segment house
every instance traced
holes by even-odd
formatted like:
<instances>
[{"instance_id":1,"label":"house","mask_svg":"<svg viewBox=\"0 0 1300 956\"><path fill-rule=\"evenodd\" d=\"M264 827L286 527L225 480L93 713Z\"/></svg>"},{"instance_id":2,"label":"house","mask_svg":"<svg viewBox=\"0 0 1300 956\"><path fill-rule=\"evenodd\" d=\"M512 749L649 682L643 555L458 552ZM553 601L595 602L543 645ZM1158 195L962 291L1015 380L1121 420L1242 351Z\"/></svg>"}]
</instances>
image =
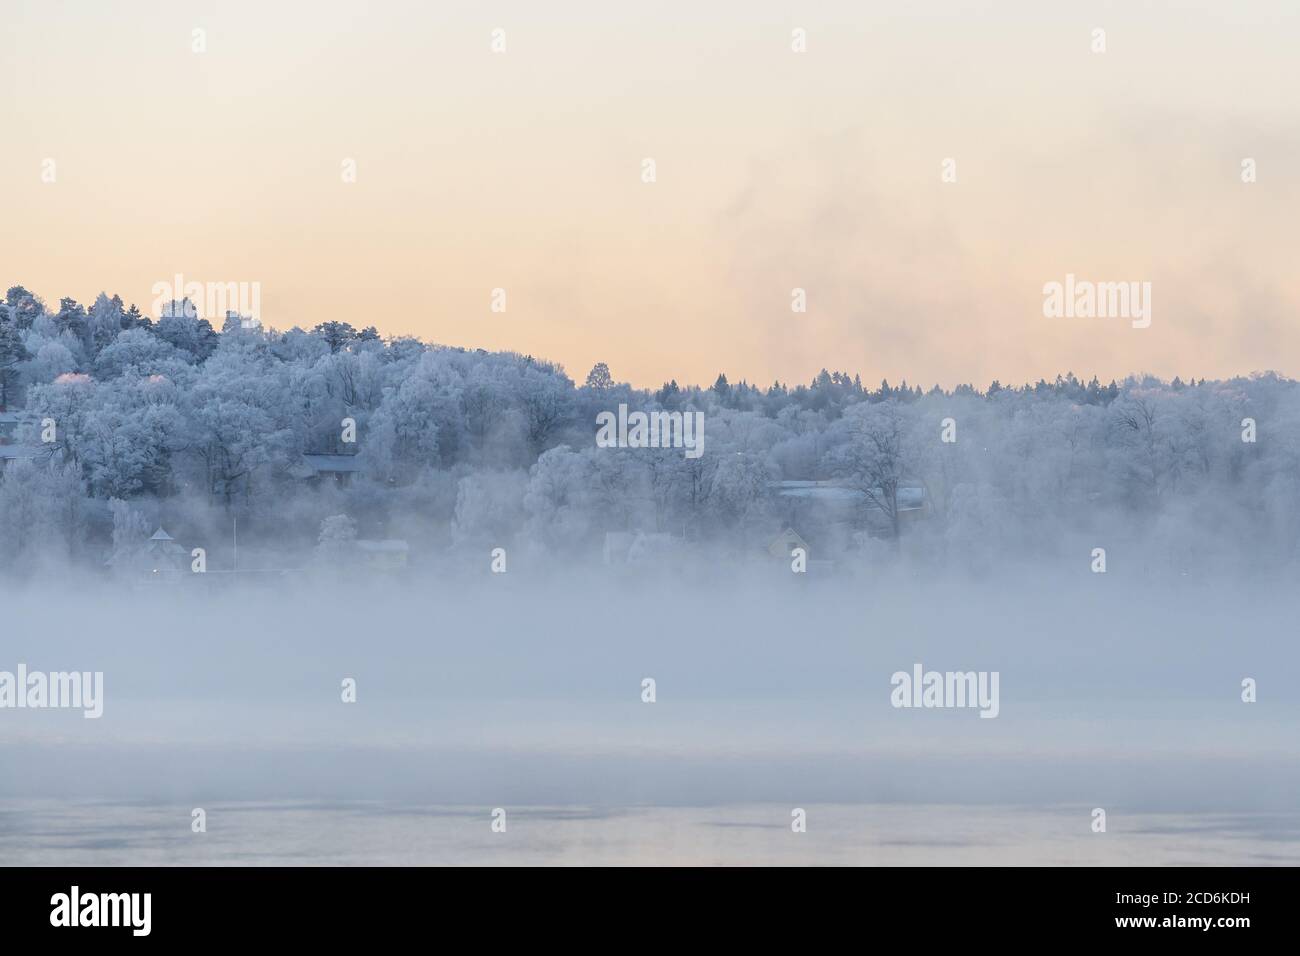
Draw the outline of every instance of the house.
<instances>
[{"instance_id":1,"label":"house","mask_svg":"<svg viewBox=\"0 0 1300 956\"><path fill-rule=\"evenodd\" d=\"M823 541L827 538L829 529L835 525L850 526L861 520L865 496L860 490L821 480L784 480L774 486L779 518L789 527L801 528Z\"/></svg>"},{"instance_id":2,"label":"house","mask_svg":"<svg viewBox=\"0 0 1300 956\"><path fill-rule=\"evenodd\" d=\"M143 550L154 572L169 571L190 571L190 552L179 544L160 526L150 538Z\"/></svg>"},{"instance_id":3,"label":"house","mask_svg":"<svg viewBox=\"0 0 1300 956\"><path fill-rule=\"evenodd\" d=\"M105 564L117 571L153 579L191 572L191 553L180 545L160 526L148 540L138 545L130 545L115 552L106 559Z\"/></svg>"},{"instance_id":4,"label":"house","mask_svg":"<svg viewBox=\"0 0 1300 956\"><path fill-rule=\"evenodd\" d=\"M408 563L409 545L404 539L383 539L373 540L359 539L354 542L361 567L371 570L389 572L405 569Z\"/></svg>"},{"instance_id":5,"label":"house","mask_svg":"<svg viewBox=\"0 0 1300 956\"><path fill-rule=\"evenodd\" d=\"M12 444L15 440L18 426L21 422L19 413L0 410L0 446Z\"/></svg>"},{"instance_id":6,"label":"house","mask_svg":"<svg viewBox=\"0 0 1300 956\"><path fill-rule=\"evenodd\" d=\"M7 444L0 444L0 472L2 472L9 463L17 461L34 461L48 456L49 449L30 446Z\"/></svg>"},{"instance_id":7,"label":"house","mask_svg":"<svg viewBox=\"0 0 1300 956\"><path fill-rule=\"evenodd\" d=\"M44 449L37 446L29 446L16 444L18 426L25 420L20 413L0 410L0 472L11 462L25 460L30 461L35 460L49 453L49 449Z\"/></svg>"},{"instance_id":8,"label":"house","mask_svg":"<svg viewBox=\"0 0 1300 956\"><path fill-rule=\"evenodd\" d=\"M778 501L783 505L782 516L789 525L814 529L818 536L829 533L833 537L843 537L834 530L864 527L874 535L892 535L892 521L873 501L872 497L883 497L878 490L875 496L869 496L865 490L826 480L788 480L778 482L775 488ZM899 524L904 526L928 514L928 498L924 486L917 484L899 485L896 495Z\"/></svg>"},{"instance_id":9,"label":"house","mask_svg":"<svg viewBox=\"0 0 1300 956\"><path fill-rule=\"evenodd\" d=\"M810 557L811 551L806 541L795 531L791 528L787 528L768 545L767 553L774 558L789 559L794 549L799 548L803 549L805 557Z\"/></svg>"},{"instance_id":10,"label":"house","mask_svg":"<svg viewBox=\"0 0 1300 956\"><path fill-rule=\"evenodd\" d=\"M160 526L147 540L138 542L127 542L119 544L104 562L105 567L129 580L148 586L163 581L174 582L183 577L187 579L205 577L193 573L191 551L178 543Z\"/></svg>"},{"instance_id":11,"label":"house","mask_svg":"<svg viewBox=\"0 0 1300 956\"><path fill-rule=\"evenodd\" d=\"M323 454L301 454L299 463L292 468L290 472L294 477L313 482L328 480L345 487L350 483L352 475L361 471L360 461L357 455Z\"/></svg>"},{"instance_id":12,"label":"house","mask_svg":"<svg viewBox=\"0 0 1300 956\"><path fill-rule=\"evenodd\" d=\"M862 491L827 480L782 480L776 484L777 493L783 497L807 500L816 500L824 502L858 502L865 496Z\"/></svg>"}]
</instances>

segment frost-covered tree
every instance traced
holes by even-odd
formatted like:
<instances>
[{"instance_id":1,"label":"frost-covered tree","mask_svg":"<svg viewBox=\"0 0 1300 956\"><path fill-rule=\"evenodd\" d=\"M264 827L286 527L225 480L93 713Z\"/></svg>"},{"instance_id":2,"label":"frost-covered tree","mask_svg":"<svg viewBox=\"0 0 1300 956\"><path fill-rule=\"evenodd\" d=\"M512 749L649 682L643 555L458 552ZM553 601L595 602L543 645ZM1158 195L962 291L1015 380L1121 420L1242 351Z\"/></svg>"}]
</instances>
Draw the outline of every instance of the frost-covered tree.
<instances>
[{"instance_id":1,"label":"frost-covered tree","mask_svg":"<svg viewBox=\"0 0 1300 956\"><path fill-rule=\"evenodd\" d=\"M115 378L131 367L143 374L166 374L175 372L175 364L187 362L175 346L144 328L135 328L122 331L98 353L94 368L95 376L101 380Z\"/></svg>"},{"instance_id":2,"label":"frost-covered tree","mask_svg":"<svg viewBox=\"0 0 1300 956\"><path fill-rule=\"evenodd\" d=\"M861 492L869 506L878 510L889 523L892 538L898 539L900 532L900 513L899 490L907 479L914 477L909 456L913 451L908 441L909 429L902 410L896 400L890 399L879 403L855 405L846 412L843 419L844 441L829 452L828 460L832 469L851 487Z\"/></svg>"},{"instance_id":3,"label":"frost-covered tree","mask_svg":"<svg viewBox=\"0 0 1300 956\"><path fill-rule=\"evenodd\" d=\"M28 394L27 409L33 419L27 426L24 438L29 444L41 446L49 456L80 468L86 437L85 419L95 406L97 385L87 374L67 373L59 376L51 383L32 387Z\"/></svg>"},{"instance_id":4,"label":"frost-covered tree","mask_svg":"<svg viewBox=\"0 0 1300 956\"><path fill-rule=\"evenodd\" d=\"M141 509L122 499L110 498L108 502L113 521L112 532L112 549L108 560L111 567L125 570L130 569L145 552L151 532L149 522Z\"/></svg>"},{"instance_id":5,"label":"frost-covered tree","mask_svg":"<svg viewBox=\"0 0 1300 956\"><path fill-rule=\"evenodd\" d=\"M500 546L511 542L523 522L524 503L528 485L528 474L521 471L485 471L461 478L457 485L457 493L452 528L453 541L460 545L476 544L482 547Z\"/></svg>"},{"instance_id":6,"label":"frost-covered tree","mask_svg":"<svg viewBox=\"0 0 1300 956\"><path fill-rule=\"evenodd\" d=\"M92 360L105 347L115 340L122 330L124 314L122 300L116 296L109 298L106 293L101 292L87 315L87 341L89 353Z\"/></svg>"},{"instance_id":7,"label":"frost-covered tree","mask_svg":"<svg viewBox=\"0 0 1300 956\"><path fill-rule=\"evenodd\" d=\"M321 523L316 550L316 558L322 563L336 567L344 563L354 546L357 536L356 522L346 514L327 516Z\"/></svg>"},{"instance_id":8,"label":"frost-covered tree","mask_svg":"<svg viewBox=\"0 0 1300 956\"><path fill-rule=\"evenodd\" d=\"M81 452L92 488L99 495L112 498L125 497L145 491L165 497L173 491L174 456L187 446L190 436L189 425L180 407L178 391L168 379L156 377L120 379L101 387L97 404L86 414Z\"/></svg>"},{"instance_id":9,"label":"frost-covered tree","mask_svg":"<svg viewBox=\"0 0 1300 956\"><path fill-rule=\"evenodd\" d=\"M0 549L0 565L31 570L46 562L65 565L85 550L91 508L77 467L49 462L34 463L23 461L6 467L0 481L0 539L6 546Z\"/></svg>"},{"instance_id":10,"label":"frost-covered tree","mask_svg":"<svg viewBox=\"0 0 1300 956\"><path fill-rule=\"evenodd\" d=\"M9 320L7 313L0 317L0 408L4 408L15 399L19 382L19 365L31 357L16 324Z\"/></svg>"},{"instance_id":11,"label":"frost-covered tree","mask_svg":"<svg viewBox=\"0 0 1300 956\"><path fill-rule=\"evenodd\" d=\"M317 335L328 345L332 353L336 353L357 337L356 331L349 323L332 320L318 325L312 331Z\"/></svg>"},{"instance_id":12,"label":"frost-covered tree","mask_svg":"<svg viewBox=\"0 0 1300 956\"><path fill-rule=\"evenodd\" d=\"M607 363L601 362L593 366L585 381L585 387L598 391L605 391L613 387L614 382Z\"/></svg>"},{"instance_id":13,"label":"frost-covered tree","mask_svg":"<svg viewBox=\"0 0 1300 956\"><path fill-rule=\"evenodd\" d=\"M752 534L760 527L769 523L769 516L777 473L764 456L738 451L720 458L713 479L712 499L716 504L716 516L739 530L747 543L753 544Z\"/></svg>"},{"instance_id":14,"label":"frost-covered tree","mask_svg":"<svg viewBox=\"0 0 1300 956\"><path fill-rule=\"evenodd\" d=\"M61 341L45 339L37 334L30 337L36 346L34 353L24 367L26 380L32 384L49 384L62 375L75 372L77 365L76 355Z\"/></svg>"},{"instance_id":15,"label":"frost-covered tree","mask_svg":"<svg viewBox=\"0 0 1300 956\"><path fill-rule=\"evenodd\" d=\"M568 551L588 541L596 530L588 502L589 490L589 467L586 459L566 446L560 446L543 453L531 470L524 502L528 515L526 531L532 542L549 550Z\"/></svg>"},{"instance_id":16,"label":"frost-covered tree","mask_svg":"<svg viewBox=\"0 0 1300 956\"><path fill-rule=\"evenodd\" d=\"M153 328L153 333L185 355L190 362L202 363L217 349L218 336L208 320L199 317L193 305L187 300L181 300L164 309L163 314Z\"/></svg>"}]
</instances>

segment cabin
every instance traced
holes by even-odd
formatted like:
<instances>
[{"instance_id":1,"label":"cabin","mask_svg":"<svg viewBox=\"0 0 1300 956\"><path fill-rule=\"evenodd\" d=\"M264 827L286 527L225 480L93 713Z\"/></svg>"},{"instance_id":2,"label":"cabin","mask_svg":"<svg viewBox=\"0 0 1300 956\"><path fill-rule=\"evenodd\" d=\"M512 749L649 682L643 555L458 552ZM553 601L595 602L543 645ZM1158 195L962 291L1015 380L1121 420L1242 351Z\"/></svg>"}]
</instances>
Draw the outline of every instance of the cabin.
<instances>
[{"instance_id":1,"label":"cabin","mask_svg":"<svg viewBox=\"0 0 1300 956\"><path fill-rule=\"evenodd\" d=\"M190 552L179 544L160 526L146 543L143 553L153 572L158 573L165 571L190 571Z\"/></svg>"},{"instance_id":2,"label":"cabin","mask_svg":"<svg viewBox=\"0 0 1300 956\"><path fill-rule=\"evenodd\" d=\"M771 557L779 559L790 559L795 548L803 549L805 557L811 557L811 551L806 541L795 531L791 528L787 528L767 546L767 552Z\"/></svg>"},{"instance_id":3,"label":"cabin","mask_svg":"<svg viewBox=\"0 0 1300 956\"><path fill-rule=\"evenodd\" d=\"M149 539L138 544L129 545L109 555L104 562L106 566L118 572L151 580L157 580L183 573L188 575L191 571L191 553L178 543L160 525Z\"/></svg>"},{"instance_id":4,"label":"cabin","mask_svg":"<svg viewBox=\"0 0 1300 956\"><path fill-rule=\"evenodd\" d=\"M49 449L30 446L7 444L0 444L0 474L10 463L24 461L35 461L43 459L49 454Z\"/></svg>"},{"instance_id":5,"label":"cabin","mask_svg":"<svg viewBox=\"0 0 1300 956\"><path fill-rule=\"evenodd\" d=\"M353 454L342 455L338 454L301 454L299 463L289 472L294 476L312 483L331 481L342 487L349 486L353 475L362 471L358 456Z\"/></svg>"},{"instance_id":6,"label":"cabin","mask_svg":"<svg viewBox=\"0 0 1300 956\"><path fill-rule=\"evenodd\" d=\"M24 419L20 413L0 410L0 473L10 462L25 461L35 461L48 454L50 449L17 444L17 432Z\"/></svg>"},{"instance_id":7,"label":"cabin","mask_svg":"<svg viewBox=\"0 0 1300 956\"><path fill-rule=\"evenodd\" d=\"M20 415L15 412L0 410L0 446L9 445L15 443L17 429L21 421Z\"/></svg>"},{"instance_id":8,"label":"cabin","mask_svg":"<svg viewBox=\"0 0 1300 956\"><path fill-rule=\"evenodd\" d=\"M888 516L872 502L866 491L833 481L819 480L789 480L778 482L775 488L781 516L789 526L811 529L818 540L828 536L832 539L849 537L844 533L849 529L864 529L874 536L892 536L892 525ZM897 488L897 506L900 527L905 527L929 514L929 502L924 485L908 484Z\"/></svg>"}]
</instances>

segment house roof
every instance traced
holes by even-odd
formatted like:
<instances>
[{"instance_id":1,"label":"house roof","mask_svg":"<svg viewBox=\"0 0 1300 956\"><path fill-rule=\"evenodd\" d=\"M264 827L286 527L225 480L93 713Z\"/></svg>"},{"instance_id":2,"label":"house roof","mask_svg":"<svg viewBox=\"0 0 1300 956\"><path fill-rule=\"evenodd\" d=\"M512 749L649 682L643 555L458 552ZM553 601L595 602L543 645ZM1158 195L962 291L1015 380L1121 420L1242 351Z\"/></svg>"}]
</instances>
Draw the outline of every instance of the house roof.
<instances>
[{"instance_id":1,"label":"house roof","mask_svg":"<svg viewBox=\"0 0 1300 956\"><path fill-rule=\"evenodd\" d=\"M155 541L172 541L174 539L160 527L159 527L151 537L150 540Z\"/></svg>"},{"instance_id":2,"label":"house roof","mask_svg":"<svg viewBox=\"0 0 1300 956\"><path fill-rule=\"evenodd\" d=\"M849 502L867 498L865 491L827 481L788 480L777 483L778 496L834 502ZM900 486L897 490L897 501L899 511L915 510L924 507L924 488L920 486Z\"/></svg>"},{"instance_id":3,"label":"house roof","mask_svg":"<svg viewBox=\"0 0 1300 956\"><path fill-rule=\"evenodd\" d=\"M48 450L33 446L13 445L0 445L0 459L9 460L33 460L45 453Z\"/></svg>"},{"instance_id":4,"label":"house roof","mask_svg":"<svg viewBox=\"0 0 1300 956\"><path fill-rule=\"evenodd\" d=\"M779 482L778 494L784 497L790 497L823 500L848 501L858 500L866 496L860 490L833 484L829 482L796 480Z\"/></svg>"}]
</instances>

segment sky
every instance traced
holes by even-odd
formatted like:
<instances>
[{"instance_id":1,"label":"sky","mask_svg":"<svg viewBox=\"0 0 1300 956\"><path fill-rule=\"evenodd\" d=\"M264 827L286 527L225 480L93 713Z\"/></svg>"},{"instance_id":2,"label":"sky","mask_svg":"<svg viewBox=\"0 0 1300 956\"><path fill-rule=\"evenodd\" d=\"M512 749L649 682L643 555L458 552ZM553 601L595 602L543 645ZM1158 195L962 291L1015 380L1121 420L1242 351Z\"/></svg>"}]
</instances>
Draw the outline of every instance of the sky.
<instances>
[{"instance_id":1,"label":"sky","mask_svg":"<svg viewBox=\"0 0 1300 956\"><path fill-rule=\"evenodd\" d=\"M1300 191L1300 5L1290 2L729 2L594 3L351 2L0 0L0 223L0 285L23 284L53 304L67 294L87 304L103 289L149 310L160 280L260 283L262 322L281 329L335 319L451 345L514 350L559 361L579 382L599 360L619 379L650 387L665 381L807 382L823 367L921 385L1029 381L1057 375L1218 377L1267 370L1300 375L1300 273L1294 266ZM1045 317L1043 285L1072 275L1096 282L1151 282L1151 326L1136 329L1126 317ZM794 288L806 290L807 312L791 311ZM793 51L793 30L806 30L806 53ZM505 289L505 312L492 311L493 289ZM1242 182L1244 159L1255 160L1255 182ZM643 182L644 159L654 159L655 182ZM953 159L956 182L942 180L944 160Z\"/></svg>"}]
</instances>

